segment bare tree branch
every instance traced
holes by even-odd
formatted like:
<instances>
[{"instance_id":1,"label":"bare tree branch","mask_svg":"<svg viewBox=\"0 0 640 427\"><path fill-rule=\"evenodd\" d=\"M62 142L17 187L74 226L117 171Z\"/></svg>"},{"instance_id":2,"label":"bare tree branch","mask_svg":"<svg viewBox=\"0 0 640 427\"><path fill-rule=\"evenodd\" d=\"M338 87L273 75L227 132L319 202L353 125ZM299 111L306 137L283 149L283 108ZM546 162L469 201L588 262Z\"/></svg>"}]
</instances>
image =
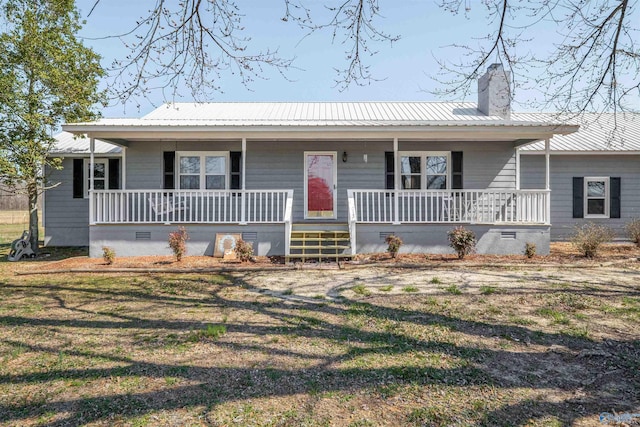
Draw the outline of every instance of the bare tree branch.
<instances>
[{"instance_id":1,"label":"bare tree branch","mask_svg":"<svg viewBox=\"0 0 640 427\"><path fill-rule=\"evenodd\" d=\"M543 101L532 106L539 108L553 108L560 112L603 111L638 111L640 107L638 101L640 94L640 54L636 42L638 38L638 24L631 18L638 4L638 0L600 0L596 1L540 0L523 3L515 0L481 0L488 12L486 18L495 29L476 46L458 44L450 46L461 52L462 60L454 63L440 62L442 72L437 79L444 87L435 93L442 95L467 95L478 77L478 73L494 61L500 63L511 71L513 91L518 85L538 89L543 95ZM535 41L538 26L543 23L556 25L558 39L548 57L535 58L528 54L520 56L516 54L531 41ZM463 6L463 0L442 0L440 6L449 13L459 14ZM465 16L469 17L470 3L465 2Z\"/></svg>"},{"instance_id":2,"label":"bare tree branch","mask_svg":"<svg viewBox=\"0 0 640 427\"><path fill-rule=\"evenodd\" d=\"M376 43L388 42L392 44L400 39L400 35L390 35L378 28L377 20L382 17L378 0L341 0L337 6L324 6L330 15L328 21L321 23L317 22L318 18L314 18L311 10L302 3L293 3L293 0L285 0L286 11L283 20L295 22L309 34L325 30L330 30L333 42L338 41L346 47L344 54L347 65L343 68L335 68L337 75L335 82L336 86L342 91L347 89L351 84L366 85L377 80L371 72L370 66L366 64L366 57L371 57L379 52L371 47Z\"/></svg>"},{"instance_id":3,"label":"bare tree branch","mask_svg":"<svg viewBox=\"0 0 640 427\"><path fill-rule=\"evenodd\" d=\"M276 49L249 54L249 38L242 35L242 16L233 0L185 0L176 4L163 0L158 0L147 16L138 21L131 32L136 40L127 44L132 53L122 60L115 61L110 71L114 77L115 84L113 90L120 101L125 102L140 96L145 98L152 90L170 91L166 94L171 98L180 97L180 87L184 84L191 92L191 96L197 99L223 89L220 82L222 72L228 72L237 76L245 86L257 78L263 78L265 67L275 68L278 72L283 73L292 66L292 60L280 58ZM126 44L128 39L121 37Z\"/></svg>"}]
</instances>

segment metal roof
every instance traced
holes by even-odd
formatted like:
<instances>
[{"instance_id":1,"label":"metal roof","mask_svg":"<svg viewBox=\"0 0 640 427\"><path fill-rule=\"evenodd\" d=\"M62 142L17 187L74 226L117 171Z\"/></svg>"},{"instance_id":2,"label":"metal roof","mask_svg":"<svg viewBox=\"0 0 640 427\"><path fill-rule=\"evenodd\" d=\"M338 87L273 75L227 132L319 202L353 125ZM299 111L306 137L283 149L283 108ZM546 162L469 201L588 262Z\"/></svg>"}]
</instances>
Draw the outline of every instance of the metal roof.
<instances>
[{"instance_id":1,"label":"metal roof","mask_svg":"<svg viewBox=\"0 0 640 427\"><path fill-rule=\"evenodd\" d=\"M302 122L307 123L360 123L411 122L452 121L505 121L501 116L487 116L478 111L474 103L412 102L260 102L238 103L230 102L228 103L185 103L165 104L143 117L142 120L167 120L219 122L244 122L249 125L253 124Z\"/></svg>"},{"instance_id":2,"label":"metal roof","mask_svg":"<svg viewBox=\"0 0 640 427\"><path fill-rule=\"evenodd\" d=\"M566 135L556 135L550 141L550 148L552 152L640 152L640 113L585 113L567 120L580 125L579 131L575 133ZM524 114L515 114L511 116L517 116L519 120L524 118L533 120L544 121L546 117L555 116L549 113L526 113ZM543 152L545 147L544 140L520 148L522 153Z\"/></svg>"},{"instance_id":3,"label":"metal roof","mask_svg":"<svg viewBox=\"0 0 640 427\"><path fill-rule=\"evenodd\" d=\"M425 102L265 102L223 103L175 103L165 104L141 118L117 118L101 119L95 122L70 124L64 127L71 128L80 125L94 127L250 127L361 127L410 126L495 126L523 127L558 124L558 122L536 122L526 119L521 120L505 119L499 116L487 116L477 110L475 103Z\"/></svg>"},{"instance_id":4,"label":"metal roof","mask_svg":"<svg viewBox=\"0 0 640 427\"><path fill-rule=\"evenodd\" d=\"M72 133L63 131L54 136L56 143L50 154L55 155L73 155L90 154L90 143L89 138L82 136L75 136ZM116 155L121 153L122 149L119 147L104 141L97 139L95 141L95 154L105 154Z\"/></svg>"}]
</instances>

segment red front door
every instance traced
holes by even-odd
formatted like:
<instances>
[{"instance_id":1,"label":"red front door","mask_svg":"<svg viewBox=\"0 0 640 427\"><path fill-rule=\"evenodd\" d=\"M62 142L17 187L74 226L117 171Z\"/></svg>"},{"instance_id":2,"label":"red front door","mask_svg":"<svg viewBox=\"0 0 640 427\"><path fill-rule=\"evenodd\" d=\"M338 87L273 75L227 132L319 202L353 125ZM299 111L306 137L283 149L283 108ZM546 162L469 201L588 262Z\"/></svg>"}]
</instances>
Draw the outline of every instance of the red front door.
<instances>
[{"instance_id":1,"label":"red front door","mask_svg":"<svg viewBox=\"0 0 640 427\"><path fill-rule=\"evenodd\" d=\"M319 152L317 153L305 153L305 157L306 197L305 195L306 218L321 218L330 219L335 218L336 200L335 196L336 184L336 153Z\"/></svg>"}]
</instances>

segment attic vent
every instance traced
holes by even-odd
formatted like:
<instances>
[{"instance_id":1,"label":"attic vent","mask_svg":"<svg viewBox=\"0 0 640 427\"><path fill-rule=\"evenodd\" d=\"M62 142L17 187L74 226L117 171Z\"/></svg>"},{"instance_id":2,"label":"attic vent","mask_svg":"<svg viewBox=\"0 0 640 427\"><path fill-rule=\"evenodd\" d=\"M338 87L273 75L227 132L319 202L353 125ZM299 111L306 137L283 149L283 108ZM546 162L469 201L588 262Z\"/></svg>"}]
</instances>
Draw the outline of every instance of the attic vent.
<instances>
[{"instance_id":1,"label":"attic vent","mask_svg":"<svg viewBox=\"0 0 640 427\"><path fill-rule=\"evenodd\" d=\"M151 232L136 232L135 235L135 239L138 240L150 240L151 238Z\"/></svg>"},{"instance_id":2,"label":"attic vent","mask_svg":"<svg viewBox=\"0 0 640 427\"><path fill-rule=\"evenodd\" d=\"M516 232L514 231L505 231L501 232L501 239L516 239Z\"/></svg>"},{"instance_id":3,"label":"attic vent","mask_svg":"<svg viewBox=\"0 0 640 427\"><path fill-rule=\"evenodd\" d=\"M242 240L247 241L256 241L258 237L257 236L257 232L243 232L242 235Z\"/></svg>"},{"instance_id":4,"label":"attic vent","mask_svg":"<svg viewBox=\"0 0 640 427\"><path fill-rule=\"evenodd\" d=\"M380 239L384 241L388 236L394 234L393 232L380 232L379 235Z\"/></svg>"}]
</instances>

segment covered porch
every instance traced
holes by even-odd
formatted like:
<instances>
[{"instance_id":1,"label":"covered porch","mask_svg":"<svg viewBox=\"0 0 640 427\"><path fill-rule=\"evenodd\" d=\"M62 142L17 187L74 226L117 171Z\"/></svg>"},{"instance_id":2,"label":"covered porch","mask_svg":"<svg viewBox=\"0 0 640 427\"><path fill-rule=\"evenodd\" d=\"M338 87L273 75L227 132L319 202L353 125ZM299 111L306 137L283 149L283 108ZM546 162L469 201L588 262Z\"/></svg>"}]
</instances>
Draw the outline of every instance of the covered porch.
<instances>
[{"instance_id":1,"label":"covered porch","mask_svg":"<svg viewBox=\"0 0 640 427\"><path fill-rule=\"evenodd\" d=\"M136 121L103 120L97 123L65 125L69 131L86 135L91 147L84 170L85 198L88 202L88 226L92 229L100 228L103 242L108 242L109 231L123 231L122 240L129 239L137 229L158 230L157 247L166 239L166 225L181 225L216 233L218 229L243 233L250 237L267 229L271 239L278 229L280 234L277 244L271 244L269 255L291 255L291 232L294 224L306 225L317 232L320 225L330 231L342 227L349 233L350 245L344 252L352 255L385 241L381 234L375 235L375 227L420 235L454 225L480 225L500 228L549 226L549 139L555 132L571 132L554 124L510 121L478 113L475 108L452 108L449 121L436 117L430 106L401 104L396 109L416 108L416 117L423 114L427 119L378 120L368 124L322 117L306 122L243 120L236 123L214 119L191 122L184 111L163 110ZM546 181L543 189L520 190L519 146L546 139ZM119 182L112 188L110 176L98 176L94 151L96 140L107 141L121 147ZM211 117L229 112L211 105ZM431 246L416 243L415 250L429 251ZM205 114L194 107L190 113ZM181 118L167 120L165 114Z\"/></svg>"}]
</instances>

